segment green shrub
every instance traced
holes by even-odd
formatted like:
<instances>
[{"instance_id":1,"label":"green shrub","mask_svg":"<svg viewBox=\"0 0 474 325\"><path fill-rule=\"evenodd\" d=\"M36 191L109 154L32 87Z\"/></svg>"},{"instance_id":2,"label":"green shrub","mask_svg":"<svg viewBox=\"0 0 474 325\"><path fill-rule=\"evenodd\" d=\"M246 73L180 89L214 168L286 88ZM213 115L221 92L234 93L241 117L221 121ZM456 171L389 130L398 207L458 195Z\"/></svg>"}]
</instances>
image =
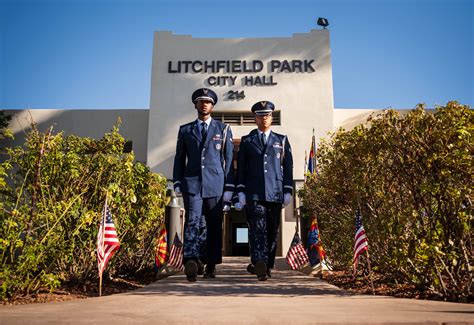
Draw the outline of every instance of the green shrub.
<instances>
[{"instance_id":1,"label":"green shrub","mask_svg":"<svg viewBox=\"0 0 474 325\"><path fill-rule=\"evenodd\" d=\"M369 248L373 268L382 273L391 281L415 284L418 288L436 291L449 300L459 300L472 299L472 243L473 147L474 115L470 107L451 102L444 107L437 107L433 113L425 111L422 105L403 116L392 110L370 117L366 124L358 126L351 131L337 130L329 140L322 142L317 153L319 175L311 175L300 193L307 211L317 215L328 253L336 266L349 267L352 261L355 210L360 204L364 224L369 240Z\"/></svg>"},{"instance_id":2,"label":"green shrub","mask_svg":"<svg viewBox=\"0 0 474 325\"><path fill-rule=\"evenodd\" d=\"M166 180L163 176L151 172L147 166L134 160L134 153L123 153L124 139L119 133L117 126L100 140L72 136L65 136L61 133L53 134L52 129L42 134L35 127L28 135L23 147L7 148L9 158L1 164L0 187L0 254L1 260L0 278L1 288L0 297L4 299L15 295L29 293L44 287L54 289L63 281L78 281L95 280L97 276L96 246L97 234L105 199L108 194L109 204L121 243L121 249L109 263L108 272L112 275L132 275L136 272L152 267L154 259L154 239L163 220L165 200Z\"/></svg>"}]
</instances>

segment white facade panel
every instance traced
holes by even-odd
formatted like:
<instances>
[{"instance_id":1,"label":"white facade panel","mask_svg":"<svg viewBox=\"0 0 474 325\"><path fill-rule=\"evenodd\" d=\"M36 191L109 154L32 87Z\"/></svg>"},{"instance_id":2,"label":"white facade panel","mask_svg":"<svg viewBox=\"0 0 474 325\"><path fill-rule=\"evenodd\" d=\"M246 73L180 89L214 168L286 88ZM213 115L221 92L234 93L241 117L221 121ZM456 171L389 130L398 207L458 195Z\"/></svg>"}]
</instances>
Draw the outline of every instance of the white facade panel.
<instances>
[{"instance_id":1,"label":"white facade panel","mask_svg":"<svg viewBox=\"0 0 474 325\"><path fill-rule=\"evenodd\" d=\"M213 89L219 95L219 101L215 107L214 111L231 111L248 112L255 102L270 99L281 112L281 125L272 127L275 132L287 134L293 149L294 161L294 179L303 179L305 150L309 150L313 127L317 138L324 137L333 127L333 105L332 74L328 30L314 30L304 34L296 34L289 38L204 39L194 38L190 36L174 35L170 32L156 32L154 41L148 143L148 163L152 170L162 173L171 180L178 126L196 119L196 113L190 98L193 91L198 88L204 87ZM232 126L234 138L240 138L254 128L253 126ZM229 91L245 95L244 99L233 99Z\"/></svg>"},{"instance_id":2,"label":"white facade panel","mask_svg":"<svg viewBox=\"0 0 474 325\"><path fill-rule=\"evenodd\" d=\"M13 116L9 126L15 136L14 140L6 139L2 141L2 146L19 146L24 143L26 134L31 128L31 123L36 123L39 130L44 132L53 126L53 133L63 132L67 135L73 135L98 139L102 138L104 134L110 132L120 117L121 120L120 133L125 139L133 142L133 149L136 161L147 162L147 145L148 109L131 109L115 110L95 109L91 110L45 109L32 109L30 110L7 110L5 114Z\"/></svg>"}]
</instances>

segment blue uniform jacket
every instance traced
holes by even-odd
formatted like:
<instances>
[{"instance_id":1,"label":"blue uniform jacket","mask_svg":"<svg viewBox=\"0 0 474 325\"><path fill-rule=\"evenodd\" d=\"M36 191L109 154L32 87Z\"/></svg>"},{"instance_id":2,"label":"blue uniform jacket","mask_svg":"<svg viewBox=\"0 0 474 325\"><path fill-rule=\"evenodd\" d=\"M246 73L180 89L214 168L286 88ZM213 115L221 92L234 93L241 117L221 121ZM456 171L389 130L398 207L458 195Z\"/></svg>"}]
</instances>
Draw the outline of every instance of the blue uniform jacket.
<instances>
[{"instance_id":1,"label":"blue uniform jacket","mask_svg":"<svg viewBox=\"0 0 474 325\"><path fill-rule=\"evenodd\" d=\"M233 177L234 171L232 162L233 150L232 133L230 127L227 127L227 136L224 132L226 125L212 118L208 131L205 143L202 143L200 129L196 121L180 126L178 134L173 173L174 188L179 187L183 193L197 194L200 193L203 198L222 196L224 190L229 191L234 191L235 187L233 181Z\"/></svg>"},{"instance_id":2,"label":"blue uniform jacket","mask_svg":"<svg viewBox=\"0 0 474 325\"><path fill-rule=\"evenodd\" d=\"M242 137L239 149L238 158L238 170L237 174L238 178L236 192L242 192L246 194L247 200L265 201L283 203L283 193L293 193L293 161L291 147L286 136L271 131L264 148L260 140L258 130L254 129L246 136Z\"/></svg>"}]
</instances>

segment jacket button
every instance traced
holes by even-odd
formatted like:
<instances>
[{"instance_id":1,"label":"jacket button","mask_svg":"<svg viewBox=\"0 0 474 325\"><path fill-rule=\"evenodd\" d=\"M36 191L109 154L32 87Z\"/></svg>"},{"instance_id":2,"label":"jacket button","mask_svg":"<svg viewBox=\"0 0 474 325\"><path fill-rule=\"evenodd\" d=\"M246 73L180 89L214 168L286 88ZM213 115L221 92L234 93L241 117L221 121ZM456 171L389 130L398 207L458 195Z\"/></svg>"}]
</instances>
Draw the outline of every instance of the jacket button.
<instances>
[{"instance_id":1,"label":"jacket button","mask_svg":"<svg viewBox=\"0 0 474 325\"><path fill-rule=\"evenodd\" d=\"M203 164L202 168L204 169L205 167Z\"/></svg>"}]
</instances>

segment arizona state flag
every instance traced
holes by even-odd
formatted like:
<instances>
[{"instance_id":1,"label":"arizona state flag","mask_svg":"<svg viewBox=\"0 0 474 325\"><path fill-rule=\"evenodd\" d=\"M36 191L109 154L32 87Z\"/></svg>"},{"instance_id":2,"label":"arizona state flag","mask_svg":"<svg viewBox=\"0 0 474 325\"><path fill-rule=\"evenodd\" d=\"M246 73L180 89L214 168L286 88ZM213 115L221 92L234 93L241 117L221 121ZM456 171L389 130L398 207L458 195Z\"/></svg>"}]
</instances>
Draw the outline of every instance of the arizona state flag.
<instances>
[{"instance_id":1,"label":"arizona state flag","mask_svg":"<svg viewBox=\"0 0 474 325\"><path fill-rule=\"evenodd\" d=\"M326 253L322 245L320 237L319 229L317 221L316 216L313 216L309 232L308 241L308 255L311 266L314 266L323 261L326 257Z\"/></svg>"},{"instance_id":2,"label":"arizona state flag","mask_svg":"<svg viewBox=\"0 0 474 325\"><path fill-rule=\"evenodd\" d=\"M167 244L167 232L164 223L161 227L157 241L156 249L155 262L155 268L157 271L166 263L168 259Z\"/></svg>"}]
</instances>

